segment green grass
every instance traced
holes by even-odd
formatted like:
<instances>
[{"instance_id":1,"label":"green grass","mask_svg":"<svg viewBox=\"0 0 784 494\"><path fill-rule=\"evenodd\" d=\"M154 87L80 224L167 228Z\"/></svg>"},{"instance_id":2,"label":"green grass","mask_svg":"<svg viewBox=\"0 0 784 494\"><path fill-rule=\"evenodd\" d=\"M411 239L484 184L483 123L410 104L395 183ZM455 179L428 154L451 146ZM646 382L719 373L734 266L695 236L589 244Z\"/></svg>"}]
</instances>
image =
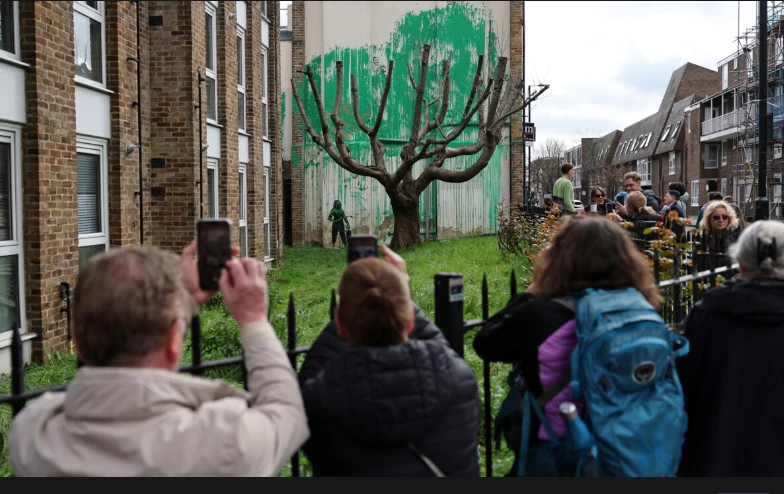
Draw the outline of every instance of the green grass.
<instances>
[{"instance_id":1,"label":"green grass","mask_svg":"<svg viewBox=\"0 0 784 494\"><path fill-rule=\"evenodd\" d=\"M489 298L489 313L493 314L504 306L510 295L510 273L514 268L518 276L518 286L521 290L526 284L521 275L527 264L519 260L504 260L498 250L495 235L428 242L399 252L406 261L411 281L412 295L415 301L430 318L434 320L434 274L441 272L462 273L464 284L464 316L466 320L482 317L481 300L481 286L483 275L487 275ZM315 247L293 248L285 247L284 252L284 265L281 269L272 268L268 273L270 297L270 319L283 344L287 343L287 312L290 293L294 296L295 313L298 345L310 345L329 320L330 293L336 288L341 274L346 265L346 250ZM204 361L239 355L239 329L218 300L201 310ZM30 365L26 371L26 389L32 389L68 383L75 373L75 359L71 356L57 356L47 365ZM510 366L503 364L491 364L491 392L494 412L498 408L506 392L506 376ZM465 341L464 352L466 361L473 370L483 399L483 384L482 361L474 353L471 345L473 334L468 334ZM511 466L513 455L503 447L493 454L493 476L503 476ZM237 386L242 385L240 368L209 370L206 376L224 379ZM5 440L11 418L10 407L0 407L0 432ZM0 476L11 474L6 445L0 455ZM10 384L7 376L0 376L0 394L8 394ZM484 476L484 436L480 433L480 459ZM190 342L188 338L183 364L190 363ZM308 472L306 460L300 455L304 473ZM280 475L289 476L290 472L288 465Z\"/></svg>"}]
</instances>

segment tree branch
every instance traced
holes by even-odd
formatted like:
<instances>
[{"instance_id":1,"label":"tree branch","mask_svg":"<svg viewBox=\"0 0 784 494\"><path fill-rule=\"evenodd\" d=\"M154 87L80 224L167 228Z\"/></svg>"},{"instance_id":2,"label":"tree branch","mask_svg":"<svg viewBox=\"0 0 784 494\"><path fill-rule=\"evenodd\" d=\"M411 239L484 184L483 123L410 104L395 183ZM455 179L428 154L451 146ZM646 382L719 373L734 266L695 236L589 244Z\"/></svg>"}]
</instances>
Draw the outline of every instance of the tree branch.
<instances>
[{"instance_id":1,"label":"tree branch","mask_svg":"<svg viewBox=\"0 0 784 494\"><path fill-rule=\"evenodd\" d=\"M374 127L368 134L372 140L377 135L381 125L386 104L391 85L392 75L392 71L394 67L394 61L390 60L388 63L387 75L376 120Z\"/></svg>"},{"instance_id":2,"label":"tree branch","mask_svg":"<svg viewBox=\"0 0 784 494\"><path fill-rule=\"evenodd\" d=\"M418 141L418 136L421 124L422 116L422 107L424 100L424 89L426 81L428 64L430 52L430 45L425 44L423 48L420 62L421 64L419 82L416 91L417 92L416 96L411 135L409 141L410 145L415 145Z\"/></svg>"},{"instance_id":3,"label":"tree branch","mask_svg":"<svg viewBox=\"0 0 784 494\"><path fill-rule=\"evenodd\" d=\"M473 101L480 86L481 78L481 74L483 66L484 55L480 54L478 59L477 68L472 86L471 92L469 98L466 103L463 114L464 118L471 108Z\"/></svg>"},{"instance_id":4,"label":"tree branch","mask_svg":"<svg viewBox=\"0 0 784 494\"><path fill-rule=\"evenodd\" d=\"M321 123L323 139L324 139L324 149L329 152L332 148L331 143L328 123L327 122L326 115L322 99L318 90L316 84L311 66L307 64L305 73L308 78L317 106Z\"/></svg>"},{"instance_id":5,"label":"tree branch","mask_svg":"<svg viewBox=\"0 0 784 494\"><path fill-rule=\"evenodd\" d=\"M352 101L353 113L356 121L361 130L367 134L369 134L371 130L363 121L359 113L359 99L357 82L356 75L352 74L350 77L351 83L351 89Z\"/></svg>"},{"instance_id":6,"label":"tree branch","mask_svg":"<svg viewBox=\"0 0 784 494\"><path fill-rule=\"evenodd\" d=\"M496 73L494 79L495 83L492 97L488 111L487 118L487 122L495 122L496 118L496 114L500 100L503 87L503 79L507 63L507 57L500 57L496 70Z\"/></svg>"}]
</instances>

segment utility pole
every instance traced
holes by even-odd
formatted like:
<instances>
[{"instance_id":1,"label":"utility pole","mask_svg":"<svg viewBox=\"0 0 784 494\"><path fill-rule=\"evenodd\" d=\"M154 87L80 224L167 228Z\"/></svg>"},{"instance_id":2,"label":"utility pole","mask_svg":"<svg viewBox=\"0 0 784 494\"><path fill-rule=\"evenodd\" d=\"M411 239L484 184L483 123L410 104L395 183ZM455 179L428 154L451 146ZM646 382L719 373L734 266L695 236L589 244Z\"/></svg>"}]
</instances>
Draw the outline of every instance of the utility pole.
<instances>
[{"instance_id":1,"label":"utility pole","mask_svg":"<svg viewBox=\"0 0 784 494\"><path fill-rule=\"evenodd\" d=\"M759 102L758 143L758 159L759 165L755 220L767 220L769 216L769 201L767 197L767 132L768 78L767 55L767 0L760 0L758 4L758 30L759 60L759 93L758 98Z\"/></svg>"},{"instance_id":2,"label":"utility pole","mask_svg":"<svg viewBox=\"0 0 784 494\"><path fill-rule=\"evenodd\" d=\"M523 134L523 141L522 168L523 172L522 179L522 197L523 201L522 205L528 210L528 193L526 183L526 177L529 172L529 170L526 164L526 153L530 154L525 143L525 134ZM521 1L522 7L521 17L522 57L522 80L523 96L525 96L525 67L526 63L525 40L525 0ZM522 116L522 124L524 130L525 128L526 119L525 118L526 112L524 106ZM513 196L510 190L510 196Z\"/></svg>"}]
</instances>

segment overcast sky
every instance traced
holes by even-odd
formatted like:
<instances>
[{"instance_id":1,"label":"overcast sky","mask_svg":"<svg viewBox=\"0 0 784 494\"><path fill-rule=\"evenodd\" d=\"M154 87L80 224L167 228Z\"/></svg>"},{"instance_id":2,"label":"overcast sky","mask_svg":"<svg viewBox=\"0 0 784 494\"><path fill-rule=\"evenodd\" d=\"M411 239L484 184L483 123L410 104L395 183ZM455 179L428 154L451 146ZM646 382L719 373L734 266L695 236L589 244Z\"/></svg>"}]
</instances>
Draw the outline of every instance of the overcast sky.
<instances>
[{"instance_id":1,"label":"overcast sky","mask_svg":"<svg viewBox=\"0 0 784 494\"><path fill-rule=\"evenodd\" d=\"M737 37L756 25L756 1L666 2L562 2L538 1L525 3L526 85L542 83L551 85L532 106L532 120L536 126L536 147L549 137L563 140L567 148L577 144L581 137L599 137L617 129L621 130L657 111L673 71L688 62L717 71L718 62L739 49Z\"/></svg>"}]
</instances>

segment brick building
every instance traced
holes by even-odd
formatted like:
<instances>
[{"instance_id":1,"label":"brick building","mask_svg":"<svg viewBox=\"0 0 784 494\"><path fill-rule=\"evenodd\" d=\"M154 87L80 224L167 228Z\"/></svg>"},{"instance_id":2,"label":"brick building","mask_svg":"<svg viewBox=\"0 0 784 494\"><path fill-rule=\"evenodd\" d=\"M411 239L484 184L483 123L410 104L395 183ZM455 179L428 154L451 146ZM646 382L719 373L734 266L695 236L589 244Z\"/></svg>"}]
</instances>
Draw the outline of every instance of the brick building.
<instances>
[{"instance_id":1,"label":"brick building","mask_svg":"<svg viewBox=\"0 0 784 494\"><path fill-rule=\"evenodd\" d=\"M0 373L7 370L11 326L22 328L26 360L46 361L53 353L67 348L67 316L60 292L63 282L73 287L80 267L90 256L112 247L143 243L178 251L194 238L195 222L202 216L229 217L234 223L233 241L247 255L280 263L282 242L279 29L279 2L186 1L109 2L95 1L24 2L0 0L0 172Z\"/></svg>"}]
</instances>

